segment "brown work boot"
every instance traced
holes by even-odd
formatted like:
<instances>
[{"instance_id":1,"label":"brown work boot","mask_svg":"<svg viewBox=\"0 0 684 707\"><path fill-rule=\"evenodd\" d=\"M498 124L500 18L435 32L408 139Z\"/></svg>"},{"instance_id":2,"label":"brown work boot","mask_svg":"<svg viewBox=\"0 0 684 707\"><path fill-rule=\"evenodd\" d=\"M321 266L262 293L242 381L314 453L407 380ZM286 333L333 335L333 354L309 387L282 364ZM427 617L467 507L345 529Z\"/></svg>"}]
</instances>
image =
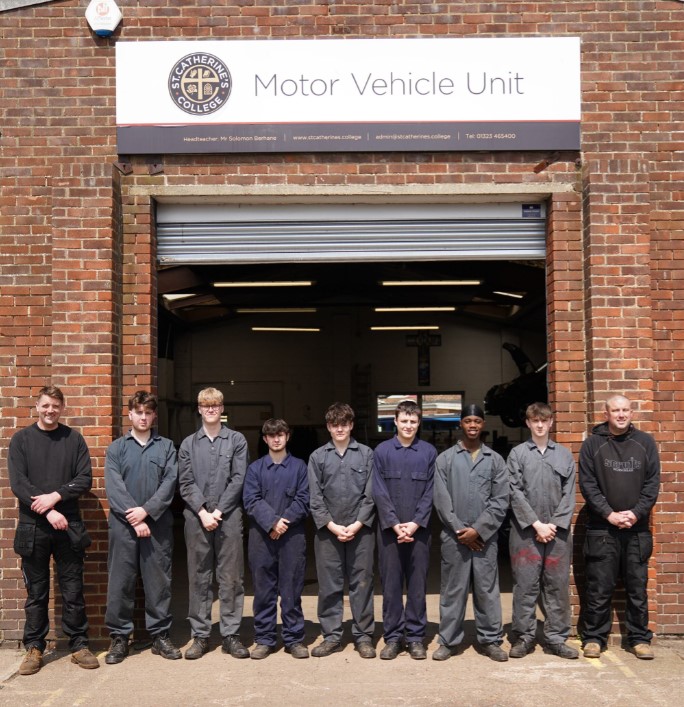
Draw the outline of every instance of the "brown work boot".
<instances>
[{"instance_id":1,"label":"brown work boot","mask_svg":"<svg viewBox=\"0 0 684 707\"><path fill-rule=\"evenodd\" d=\"M586 658L600 658L601 654L601 647L599 643L594 641L591 641L584 644L583 649L583 656Z\"/></svg>"},{"instance_id":2,"label":"brown work boot","mask_svg":"<svg viewBox=\"0 0 684 707\"><path fill-rule=\"evenodd\" d=\"M19 675L29 675L37 673L41 668L43 664L42 658L43 654L36 646L29 646L26 654L19 668Z\"/></svg>"},{"instance_id":3,"label":"brown work boot","mask_svg":"<svg viewBox=\"0 0 684 707\"><path fill-rule=\"evenodd\" d=\"M650 644L644 643L638 643L631 647L631 652L638 658L644 660L650 660L654 659L654 654Z\"/></svg>"},{"instance_id":4,"label":"brown work boot","mask_svg":"<svg viewBox=\"0 0 684 707\"><path fill-rule=\"evenodd\" d=\"M76 664L85 669L95 669L101 667L98 660L87 647L81 649L72 653L71 662Z\"/></svg>"}]
</instances>

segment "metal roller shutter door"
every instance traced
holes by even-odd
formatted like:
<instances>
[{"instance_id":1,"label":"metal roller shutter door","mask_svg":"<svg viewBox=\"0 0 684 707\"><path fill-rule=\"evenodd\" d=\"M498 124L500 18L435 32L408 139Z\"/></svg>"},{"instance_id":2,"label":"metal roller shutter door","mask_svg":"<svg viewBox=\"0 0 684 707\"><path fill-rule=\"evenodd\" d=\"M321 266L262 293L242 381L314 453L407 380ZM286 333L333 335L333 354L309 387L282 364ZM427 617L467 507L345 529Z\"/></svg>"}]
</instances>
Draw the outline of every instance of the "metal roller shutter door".
<instances>
[{"instance_id":1,"label":"metal roller shutter door","mask_svg":"<svg viewBox=\"0 0 684 707\"><path fill-rule=\"evenodd\" d=\"M282 262L330 262L422 260L541 259L545 257L546 220L543 204L419 205L239 205L187 205L159 204L157 214L158 260L161 265Z\"/></svg>"}]
</instances>

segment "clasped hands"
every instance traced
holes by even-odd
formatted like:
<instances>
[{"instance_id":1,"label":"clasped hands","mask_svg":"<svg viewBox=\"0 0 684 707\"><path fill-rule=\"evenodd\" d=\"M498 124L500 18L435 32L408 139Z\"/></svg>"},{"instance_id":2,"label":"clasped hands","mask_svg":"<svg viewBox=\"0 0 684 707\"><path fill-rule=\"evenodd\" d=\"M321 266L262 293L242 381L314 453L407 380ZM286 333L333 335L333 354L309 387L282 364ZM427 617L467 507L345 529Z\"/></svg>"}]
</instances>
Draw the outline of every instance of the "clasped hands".
<instances>
[{"instance_id":1,"label":"clasped hands","mask_svg":"<svg viewBox=\"0 0 684 707\"><path fill-rule=\"evenodd\" d=\"M68 527L68 522L65 516L60 512L55 510L54 507L61 499L61 495L55 491L55 492L37 495L31 497L32 501L31 510L40 514L45 514L46 518L53 528L57 530L66 530Z\"/></svg>"},{"instance_id":2,"label":"clasped hands","mask_svg":"<svg viewBox=\"0 0 684 707\"><path fill-rule=\"evenodd\" d=\"M416 522L410 521L411 522L399 523L393 526L393 529L397 537L398 544L414 542L413 536L420 526Z\"/></svg>"},{"instance_id":3,"label":"clasped hands","mask_svg":"<svg viewBox=\"0 0 684 707\"><path fill-rule=\"evenodd\" d=\"M638 520L635 514L630 509L625 511L612 511L607 517L608 522L620 529L627 529L632 527Z\"/></svg>"},{"instance_id":4,"label":"clasped hands","mask_svg":"<svg viewBox=\"0 0 684 707\"><path fill-rule=\"evenodd\" d=\"M478 532L478 531L471 527L467 527L456 531L457 539L460 543L465 545L473 551L480 551L484 549L485 544Z\"/></svg>"},{"instance_id":5,"label":"clasped hands","mask_svg":"<svg viewBox=\"0 0 684 707\"><path fill-rule=\"evenodd\" d=\"M348 542L352 540L363 525L360 521L358 521L346 526L338 524L332 521L330 521L327 525L328 530L333 533L339 542Z\"/></svg>"}]
</instances>

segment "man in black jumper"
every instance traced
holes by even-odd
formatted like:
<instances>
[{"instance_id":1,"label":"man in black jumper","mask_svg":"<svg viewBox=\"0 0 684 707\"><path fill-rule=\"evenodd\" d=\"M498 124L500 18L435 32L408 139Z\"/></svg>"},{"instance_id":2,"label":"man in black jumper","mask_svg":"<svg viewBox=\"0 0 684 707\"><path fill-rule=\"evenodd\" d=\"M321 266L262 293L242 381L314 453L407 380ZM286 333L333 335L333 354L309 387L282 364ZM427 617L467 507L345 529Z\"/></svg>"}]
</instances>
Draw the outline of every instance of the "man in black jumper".
<instances>
[{"instance_id":1,"label":"man in black jumper","mask_svg":"<svg viewBox=\"0 0 684 707\"><path fill-rule=\"evenodd\" d=\"M599 658L601 650L605 649L612 624L611 601L618 577L622 578L626 595L626 621L627 639L630 649L638 658L648 660L654 657L650 644L653 635L649 627L647 589L648 561L652 553L653 541L649 527L650 513L657 499L660 480L660 462L655 442L652 436L635 428L632 423L633 412L630 401L622 395L613 395L606 401L605 422L593 428L592 435L582 443L579 461L579 482L581 491L587 503L588 516L587 533L584 545L586 588L580 619L584 657Z\"/></svg>"},{"instance_id":2,"label":"man in black jumper","mask_svg":"<svg viewBox=\"0 0 684 707\"><path fill-rule=\"evenodd\" d=\"M62 628L68 639L73 662L84 668L90 669L99 667L99 663L88 647L88 628L83 591L84 551L91 542L80 516L78 497L91 489L92 473L89 451L82 434L58 421L64 409L64 395L55 385L40 389L36 404L39 421L13 434L9 447L8 464L11 490L19 500L19 519L13 547L22 558L22 571L27 591L23 640L27 653L19 669L21 675L35 674L40 670L49 627L48 611L50 579L50 557L54 557L62 598Z\"/></svg>"}]
</instances>

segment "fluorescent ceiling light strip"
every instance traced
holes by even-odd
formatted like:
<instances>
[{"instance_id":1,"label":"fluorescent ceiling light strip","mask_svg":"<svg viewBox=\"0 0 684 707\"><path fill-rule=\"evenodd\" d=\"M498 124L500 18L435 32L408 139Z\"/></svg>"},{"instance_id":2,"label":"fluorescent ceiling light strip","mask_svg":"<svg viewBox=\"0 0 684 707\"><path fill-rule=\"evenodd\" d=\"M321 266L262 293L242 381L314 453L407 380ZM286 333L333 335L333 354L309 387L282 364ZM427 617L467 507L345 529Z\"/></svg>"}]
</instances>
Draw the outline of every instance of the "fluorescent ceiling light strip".
<instances>
[{"instance_id":1,"label":"fluorescent ceiling light strip","mask_svg":"<svg viewBox=\"0 0 684 707\"><path fill-rule=\"evenodd\" d=\"M516 293L501 291L493 291L493 294L495 294L512 298L519 299L523 299L524 295Z\"/></svg>"},{"instance_id":2,"label":"fluorescent ceiling light strip","mask_svg":"<svg viewBox=\"0 0 684 707\"><path fill-rule=\"evenodd\" d=\"M309 286L313 285L313 281L246 281L242 282L214 282L213 287L228 288L259 287L294 287Z\"/></svg>"},{"instance_id":3,"label":"fluorescent ceiling light strip","mask_svg":"<svg viewBox=\"0 0 684 707\"><path fill-rule=\"evenodd\" d=\"M297 313L317 313L317 308L236 308L234 312L241 314L260 314Z\"/></svg>"},{"instance_id":4,"label":"fluorescent ceiling light strip","mask_svg":"<svg viewBox=\"0 0 684 707\"><path fill-rule=\"evenodd\" d=\"M193 297L196 295L193 293L186 293L184 294L163 294L163 298L168 301L175 301Z\"/></svg>"},{"instance_id":5,"label":"fluorescent ceiling light strip","mask_svg":"<svg viewBox=\"0 0 684 707\"><path fill-rule=\"evenodd\" d=\"M424 306L422 307L378 307L374 308L375 312L446 312L452 312L456 310L456 307L452 306Z\"/></svg>"},{"instance_id":6,"label":"fluorescent ceiling light strip","mask_svg":"<svg viewBox=\"0 0 684 707\"><path fill-rule=\"evenodd\" d=\"M312 333L320 332L320 328L289 327L252 327L251 330L253 331L266 332L314 332Z\"/></svg>"},{"instance_id":7,"label":"fluorescent ceiling light strip","mask_svg":"<svg viewBox=\"0 0 684 707\"><path fill-rule=\"evenodd\" d=\"M409 325L403 326L397 325L399 326L371 326L370 329L372 331L398 331L431 330L439 330L439 326L435 325L414 325L416 326Z\"/></svg>"},{"instance_id":8,"label":"fluorescent ceiling light strip","mask_svg":"<svg viewBox=\"0 0 684 707\"><path fill-rule=\"evenodd\" d=\"M481 280L397 280L381 281L382 286L477 286L483 283Z\"/></svg>"}]
</instances>

